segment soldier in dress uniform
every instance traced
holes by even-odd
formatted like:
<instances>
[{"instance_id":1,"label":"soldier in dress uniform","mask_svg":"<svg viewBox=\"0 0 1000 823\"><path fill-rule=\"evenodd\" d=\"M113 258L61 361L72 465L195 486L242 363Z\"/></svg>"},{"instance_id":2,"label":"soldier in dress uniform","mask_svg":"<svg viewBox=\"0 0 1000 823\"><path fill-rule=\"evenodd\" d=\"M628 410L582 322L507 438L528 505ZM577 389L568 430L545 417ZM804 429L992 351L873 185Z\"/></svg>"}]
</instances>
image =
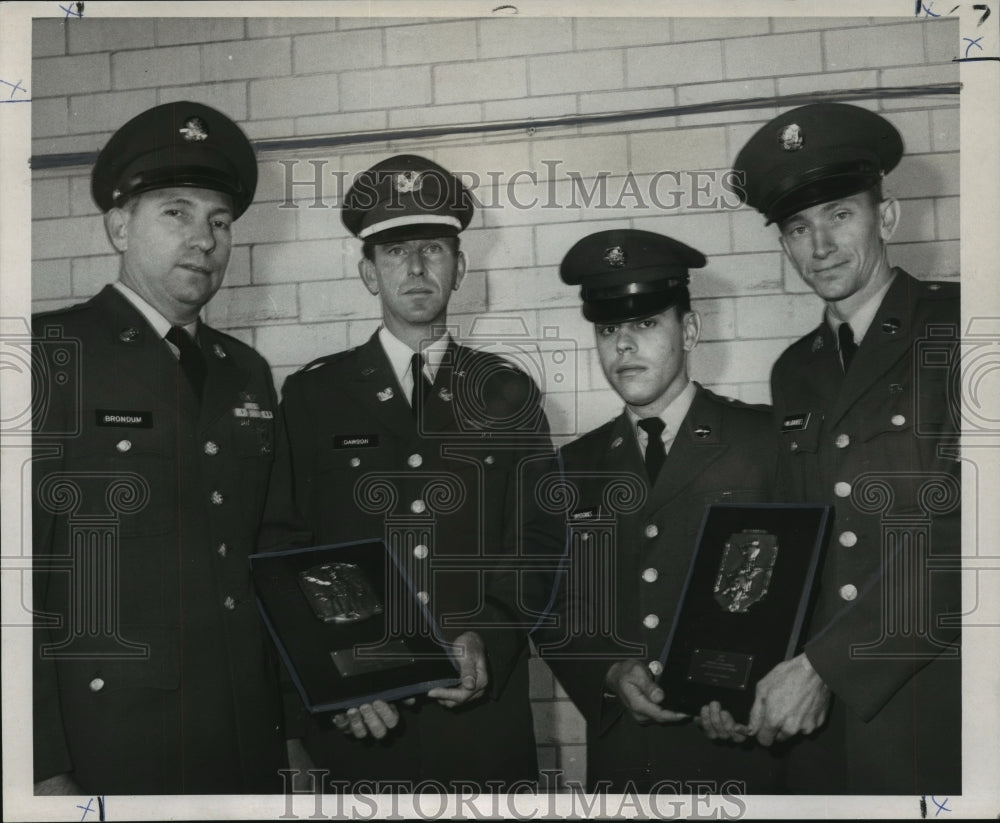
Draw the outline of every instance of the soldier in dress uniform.
<instances>
[{"instance_id":1,"label":"soldier in dress uniform","mask_svg":"<svg viewBox=\"0 0 1000 823\"><path fill-rule=\"evenodd\" d=\"M882 178L896 166L904 150L901 136L889 122L868 110L844 104L815 104L788 111L762 127L742 149L733 165L744 178L744 200L779 228L782 247L804 280L827 304L819 326L787 349L774 365L771 380L776 425L782 442L781 499L834 503L836 514L804 653L778 666L760 682L749 728L764 743L803 733L789 761L794 792L885 794L956 794L961 786L961 702L959 644L960 587L956 561L960 553L958 434L950 382L959 328L959 284L921 281L889 263L887 244L900 220L900 204L882 192Z\"/></svg>"},{"instance_id":2,"label":"soldier in dress uniform","mask_svg":"<svg viewBox=\"0 0 1000 823\"><path fill-rule=\"evenodd\" d=\"M559 273L565 283L581 286L584 317L594 324L597 351L605 377L626 405L621 415L560 449L572 508L568 514L571 533L570 568L560 584L557 606L561 627L535 633L540 653L587 720L587 771L590 790L752 793L774 793L784 785L781 754L747 742L713 743L691 718L668 710L669 701L657 681L662 671L660 660L682 592L707 504L771 501L777 458L766 409L721 397L689 379L687 359L699 340L701 322L689 299L689 271L707 263L702 253L672 238L646 231L618 229L594 233L577 242L563 259Z\"/></svg>"},{"instance_id":3,"label":"soldier in dress uniform","mask_svg":"<svg viewBox=\"0 0 1000 823\"><path fill-rule=\"evenodd\" d=\"M446 330L448 302L462 282L467 264L458 239L474 213L471 195L454 175L423 157L399 154L361 173L345 196L341 219L363 245L358 271L368 291L381 301L382 325L362 346L320 358L289 377L283 388L276 468L261 547L270 549L384 538L389 546L413 546L400 559L448 641L462 651L458 687L434 689L414 704L399 708L376 700L335 719L347 733L309 717L294 720L317 767L327 768L335 781L380 783L405 792L423 781L436 781L443 790L461 781L497 792L519 780L537 780L537 764L527 686L527 632L531 624L519 603L543 607L549 594L541 576L517 573L518 552L561 552L556 532L548 549L526 531L535 528L523 512L532 505L527 476L554 468L554 457L538 388L530 377L500 357L459 345Z\"/></svg>"},{"instance_id":4,"label":"soldier in dress uniform","mask_svg":"<svg viewBox=\"0 0 1000 823\"><path fill-rule=\"evenodd\" d=\"M251 594L247 562L261 518L273 456L276 399L268 364L250 347L199 320L199 312L220 287L229 261L233 223L251 204L257 181L256 157L246 136L227 116L198 102L175 102L149 109L120 127L100 153L92 171L92 193L120 262L118 279L87 302L34 317L35 428L33 478L34 605L37 614L34 683L34 774L38 793L141 794L280 792L287 760L275 659Z\"/></svg>"}]
</instances>

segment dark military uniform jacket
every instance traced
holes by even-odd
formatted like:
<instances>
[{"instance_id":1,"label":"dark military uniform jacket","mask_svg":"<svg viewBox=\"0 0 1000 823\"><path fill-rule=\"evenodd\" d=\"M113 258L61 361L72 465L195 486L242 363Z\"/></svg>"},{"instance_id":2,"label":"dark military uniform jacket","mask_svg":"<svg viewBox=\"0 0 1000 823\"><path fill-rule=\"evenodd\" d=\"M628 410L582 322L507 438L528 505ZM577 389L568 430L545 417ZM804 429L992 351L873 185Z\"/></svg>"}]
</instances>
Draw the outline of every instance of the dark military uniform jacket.
<instances>
[{"instance_id":1,"label":"dark military uniform jacket","mask_svg":"<svg viewBox=\"0 0 1000 823\"><path fill-rule=\"evenodd\" d=\"M711 742L695 724L639 725L606 690L604 678L613 662L631 657L645 662L655 679L662 671L659 659L672 627L706 507L710 504L771 502L777 457L768 411L716 395L696 384L697 392L654 485L650 488L633 425L626 413L561 449L570 504L568 569L560 581L556 611L564 623L558 630L539 630L534 637L541 653L588 722L588 783L591 789L651 791L659 781L671 781L677 792L691 791L697 781L714 781L715 792L775 792L782 786L781 758L750 741L742 746Z\"/></svg>"},{"instance_id":2,"label":"dark military uniform jacket","mask_svg":"<svg viewBox=\"0 0 1000 823\"><path fill-rule=\"evenodd\" d=\"M845 376L841 368L836 338L826 322L791 346L778 360L771 375L774 410L784 446L781 470L783 494L792 500L834 503L837 509L805 652L834 695L828 728L796 746L797 791L918 794L959 792L961 709L958 652L960 504L956 395L954 364L959 322L958 285L918 281L899 269Z\"/></svg>"},{"instance_id":3,"label":"dark military uniform jacket","mask_svg":"<svg viewBox=\"0 0 1000 823\"><path fill-rule=\"evenodd\" d=\"M527 685L527 631L548 599L552 577L519 571L518 554L554 555L553 565L560 561L562 533L555 524L547 534L532 515L534 478L550 473L555 467L547 423L534 382L500 358L451 343L437 372L418 426L377 336L361 347L322 358L288 378L283 390L276 467L261 546L270 549L301 545L320 545L384 538L426 600L446 640L472 629L483 636L488 654L490 689L484 698L454 710L420 697L414 707L401 706L401 724L382 741L352 739L308 716L301 725L307 748L318 766L329 768L333 780L434 780L511 781L538 777Z\"/></svg>"},{"instance_id":4,"label":"dark military uniform jacket","mask_svg":"<svg viewBox=\"0 0 1000 823\"><path fill-rule=\"evenodd\" d=\"M69 772L85 792L99 794L278 792L286 758L276 664L251 594L247 560L260 522L273 455L274 391L267 363L248 346L202 324L197 334L208 372L200 406L169 347L123 295L110 285L87 303L35 317L35 425L33 483L36 637L34 685L35 780Z\"/></svg>"}]
</instances>

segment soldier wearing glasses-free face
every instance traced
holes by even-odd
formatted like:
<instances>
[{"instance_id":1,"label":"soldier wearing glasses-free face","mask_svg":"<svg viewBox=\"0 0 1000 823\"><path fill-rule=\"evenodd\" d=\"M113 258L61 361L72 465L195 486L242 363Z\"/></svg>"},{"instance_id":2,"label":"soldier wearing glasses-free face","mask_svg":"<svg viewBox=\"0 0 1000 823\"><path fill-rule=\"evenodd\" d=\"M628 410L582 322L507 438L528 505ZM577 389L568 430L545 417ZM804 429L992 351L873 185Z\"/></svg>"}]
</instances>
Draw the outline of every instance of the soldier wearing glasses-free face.
<instances>
[{"instance_id":1,"label":"soldier wearing glasses-free face","mask_svg":"<svg viewBox=\"0 0 1000 823\"><path fill-rule=\"evenodd\" d=\"M332 781L403 781L400 792L432 779L446 788L473 782L484 790L502 791L519 780L537 780L537 763L527 685L527 629L521 603L544 607L549 592L542 577L488 567L535 544L525 536L524 513L531 503L525 479L536 464L552 471L554 457L537 386L527 375L498 356L461 345L446 328L449 301L464 279L466 262L458 238L473 216L472 198L456 176L423 157L398 154L361 173L346 195L341 215L345 225L361 242L360 277L381 308L381 327L361 346L314 360L288 379L283 389L277 464L261 546L269 548L340 543L385 537L390 523L410 522L416 548L401 561L414 579L435 568L420 594L446 637L460 653L457 686L435 689L401 705L374 699L322 723L307 717L294 720L317 767L328 769ZM383 482L391 489L389 509L374 513L363 505L365 477ZM457 488L456 506L438 511L426 490L429 479ZM455 570L455 561L464 556L481 565ZM559 535L552 531L550 551L559 557Z\"/></svg>"},{"instance_id":2,"label":"soldier wearing glasses-free face","mask_svg":"<svg viewBox=\"0 0 1000 823\"><path fill-rule=\"evenodd\" d=\"M92 195L103 212L107 234L120 258L118 279L85 303L34 317L35 355L45 361L35 393L41 402L35 433L34 498L35 609L39 612L34 673L34 747L37 794L195 794L280 792L287 761L276 663L252 596L247 558L254 546L272 462L275 395L267 363L250 347L200 321L199 314L223 282L230 255L233 224L252 202L257 178L256 158L247 137L227 116L205 105L185 101L154 107L122 126L103 148L91 173ZM66 371L53 340L75 342L78 405L58 380ZM98 526L113 514L114 532L99 539L75 531Z\"/></svg>"},{"instance_id":3,"label":"soldier wearing glasses-free face","mask_svg":"<svg viewBox=\"0 0 1000 823\"><path fill-rule=\"evenodd\" d=\"M660 660L684 586L706 506L714 502L765 502L771 500L777 458L766 410L717 395L690 379L688 360L699 339L701 323L688 292L689 272L707 263L702 253L672 238L646 231L622 229L595 233L578 241L565 255L559 272L565 283L581 286L583 316L592 322L602 372L626 406L620 416L561 448L566 485L574 490L568 517L583 549L568 561L583 566L563 575L555 604L561 627L536 631L538 649L587 721L587 772L589 790L653 792L669 784L678 792L697 791L773 793L783 789L782 755L749 742L717 742L708 738L695 719L670 710L670 697L657 682L663 670ZM615 525L610 574L602 564L604 533L586 531L591 520ZM613 611L613 630L594 636L574 633L606 610ZM605 509L625 484L638 502L615 512ZM598 591L575 586L579 580L602 581Z\"/></svg>"},{"instance_id":4,"label":"soldier wearing glasses-free face","mask_svg":"<svg viewBox=\"0 0 1000 823\"><path fill-rule=\"evenodd\" d=\"M857 106L821 103L790 110L765 125L746 143L733 165L744 178L744 200L779 227L781 245L803 279L826 304L819 326L787 349L772 368L771 383L776 427L781 443L780 492L787 501L834 503L836 512L803 653L777 667L759 683L748 729L766 746L777 740L795 740L790 759L790 789L797 792L881 794L955 794L961 787L961 695L958 621L961 610L959 572L947 569L947 558L960 555L960 494L953 389L947 379L954 362L959 324L959 285L917 279L890 263L889 241L902 217L899 202L883 193L883 177L893 170L903 154L903 137L884 117ZM933 347L933 358L921 355L924 346Z\"/></svg>"}]
</instances>

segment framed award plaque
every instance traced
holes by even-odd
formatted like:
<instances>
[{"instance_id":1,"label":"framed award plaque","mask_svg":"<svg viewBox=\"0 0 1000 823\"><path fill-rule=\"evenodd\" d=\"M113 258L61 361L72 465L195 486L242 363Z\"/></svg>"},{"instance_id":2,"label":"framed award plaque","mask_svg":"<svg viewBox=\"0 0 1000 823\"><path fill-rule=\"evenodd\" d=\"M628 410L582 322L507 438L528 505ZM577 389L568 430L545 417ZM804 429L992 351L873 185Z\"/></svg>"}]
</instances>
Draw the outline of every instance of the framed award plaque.
<instances>
[{"instance_id":1,"label":"framed award plaque","mask_svg":"<svg viewBox=\"0 0 1000 823\"><path fill-rule=\"evenodd\" d=\"M458 682L457 667L433 617L382 539L252 555L250 559L259 610L289 673L308 710L313 714L337 711L377 699L389 701L423 693L437 686L452 686Z\"/></svg>"},{"instance_id":2,"label":"framed award plaque","mask_svg":"<svg viewBox=\"0 0 1000 823\"><path fill-rule=\"evenodd\" d=\"M666 693L664 707L693 714L715 699L739 721L745 721L755 698L755 684L778 663L797 654L832 517L832 506L799 504L711 504L706 510L681 600L669 636L660 658L664 668L658 682Z\"/></svg>"}]
</instances>

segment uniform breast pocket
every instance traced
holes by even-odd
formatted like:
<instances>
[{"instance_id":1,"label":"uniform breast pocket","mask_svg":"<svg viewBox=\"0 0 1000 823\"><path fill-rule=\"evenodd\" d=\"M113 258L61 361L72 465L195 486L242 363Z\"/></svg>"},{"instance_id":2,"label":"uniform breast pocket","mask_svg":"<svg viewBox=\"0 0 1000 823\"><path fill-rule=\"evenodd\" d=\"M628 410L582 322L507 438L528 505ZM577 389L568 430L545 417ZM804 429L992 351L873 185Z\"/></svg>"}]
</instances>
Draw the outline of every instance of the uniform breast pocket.
<instances>
[{"instance_id":1,"label":"uniform breast pocket","mask_svg":"<svg viewBox=\"0 0 1000 823\"><path fill-rule=\"evenodd\" d=\"M358 517L368 515L380 518L396 511L400 504L400 474L413 468L404 469L394 465L394 451L390 444L378 442L377 437L366 440L331 438L316 457L316 475L310 479L311 491L307 505L312 509L323 533L342 534L348 525L361 527Z\"/></svg>"},{"instance_id":2,"label":"uniform breast pocket","mask_svg":"<svg viewBox=\"0 0 1000 823\"><path fill-rule=\"evenodd\" d=\"M148 436L150 432L112 432L88 439L87 450L68 451L61 478L46 478L40 489L40 504L58 506L71 520L87 518L93 527L114 527L122 537L159 535L174 530L177 514L177 464L174 455L165 449L161 439Z\"/></svg>"},{"instance_id":3,"label":"uniform breast pocket","mask_svg":"<svg viewBox=\"0 0 1000 823\"><path fill-rule=\"evenodd\" d=\"M858 416L858 430L861 441L867 443L883 437L891 437L898 434L909 434L912 430L915 422L913 408L912 396L904 392L885 402L872 407L864 408L863 413Z\"/></svg>"},{"instance_id":4,"label":"uniform breast pocket","mask_svg":"<svg viewBox=\"0 0 1000 823\"><path fill-rule=\"evenodd\" d=\"M234 451L238 457L243 458L271 459L274 451L274 425L272 420L268 419L255 418L238 421L232 434ZM206 442L206 450L209 454L211 446Z\"/></svg>"},{"instance_id":5,"label":"uniform breast pocket","mask_svg":"<svg viewBox=\"0 0 1000 823\"><path fill-rule=\"evenodd\" d=\"M793 455L815 453L819 446L823 420L823 416L816 411L804 411L786 415L781 424L780 437L784 447L784 451Z\"/></svg>"}]
</instances>

